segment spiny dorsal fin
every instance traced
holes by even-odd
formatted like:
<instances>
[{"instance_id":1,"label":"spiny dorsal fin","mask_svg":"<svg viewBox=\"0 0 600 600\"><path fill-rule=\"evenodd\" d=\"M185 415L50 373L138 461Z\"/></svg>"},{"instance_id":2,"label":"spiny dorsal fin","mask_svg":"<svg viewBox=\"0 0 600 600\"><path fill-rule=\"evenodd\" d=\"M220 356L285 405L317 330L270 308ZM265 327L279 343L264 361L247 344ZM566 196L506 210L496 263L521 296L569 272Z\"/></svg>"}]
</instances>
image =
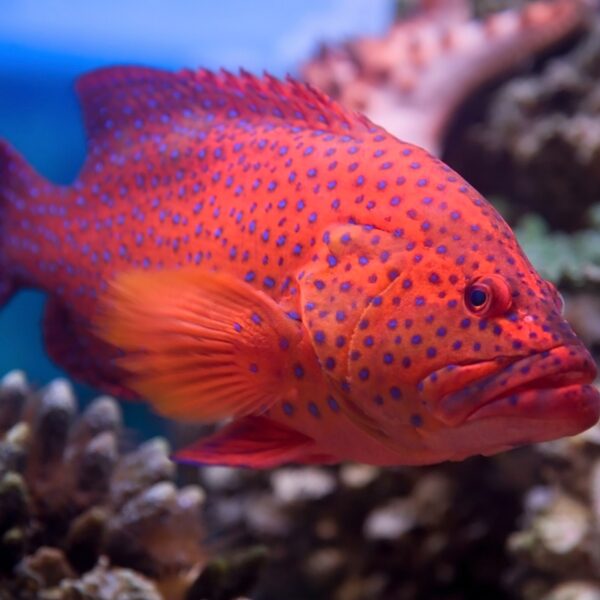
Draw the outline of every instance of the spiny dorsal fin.
<instances>
[{"instance_id":1,"label":"spiny dorsal fin","mask_svg":"<svg viewBox=\"0 0 600 600\"><path fill-rule=\"evenodd\" d=\"M286 125L325 131L338 134L364 134L378 129L364 116L345 109L312 86L297 81L290 77L283 81L267 74L260 78L242 70L238 76L223 70L217 73L206 70L172 72L144 67L112 67L98 70L82 76L76 86L82 103L86 127L92 149L108 149L130 145L142 135L151 136L171 133L189 136L223 123L275 126Z\"/></svg>"}]
</instances>

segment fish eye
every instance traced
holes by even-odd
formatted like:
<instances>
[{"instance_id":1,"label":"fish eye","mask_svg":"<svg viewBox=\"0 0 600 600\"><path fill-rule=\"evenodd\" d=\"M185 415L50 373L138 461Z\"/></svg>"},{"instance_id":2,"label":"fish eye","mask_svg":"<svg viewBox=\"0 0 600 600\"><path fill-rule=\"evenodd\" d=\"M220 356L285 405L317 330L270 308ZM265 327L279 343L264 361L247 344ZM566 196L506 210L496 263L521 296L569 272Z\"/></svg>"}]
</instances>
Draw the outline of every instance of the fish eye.
<instances>
[{"instance_id":1,"label":"fish eye","mask_svg":"<svg viewBox=\"0 0 600 600\"><path fill-rule=\"evenodd\" d=\"M477 279L468 286L465 291L465 305L469 311L478 316L485 317L498 316L505 313L510 307L512 303L512 295L508 284L501 276L494 275Z\"/></svg>"},{"instance_id":2,"label":"fish eye","mask_svg":"<svg viewBox=\"0 0 600 600\"><path fill-rule=\"evenodd\" d=\"M484 312L489 304L492 296L492 290L488 284L481 282L476 282L467 287L465 294L465 302L468 309L475 314L480 314Z\"/></svg>"},{"instance_id":3,"label":"fish eye","mask_svg":"<svg viewBox=\"0 0 600 600\"><path fill-rule=\"evenodd\" d=\"M479 309L487 303L489 298L488 290L481 286L476 286L470 289L469 296L469 300L472 307Z\"/></svg>"}]
</instances>

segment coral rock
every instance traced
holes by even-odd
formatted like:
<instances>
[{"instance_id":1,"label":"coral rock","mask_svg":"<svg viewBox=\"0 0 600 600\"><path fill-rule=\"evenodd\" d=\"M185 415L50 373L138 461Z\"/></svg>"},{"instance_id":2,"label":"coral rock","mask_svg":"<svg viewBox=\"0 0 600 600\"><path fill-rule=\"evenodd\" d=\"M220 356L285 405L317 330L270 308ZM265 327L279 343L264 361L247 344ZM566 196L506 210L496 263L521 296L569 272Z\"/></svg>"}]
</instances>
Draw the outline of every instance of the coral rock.
<instances>
[{"instance_id":1,"label":"coral rock","mask_svg":"<svg viewBox=\"0 0 600 600\"><path fill-rule=\"evenodd\" d=\"M508 11L486 15L485 20L474 20L467 0L432 0L420 2L420 8L407 18L399 20L383 37L354 39L341 46L322 48L319 54L302 67L302 73L307 80L347 106L362 112L397 136L422 146L439 156L449 126L459 107L478 87L515 67L520 62L551 46L582 26L587 13L585 1L576 0L534 1Z\"/></svg>"},{"instance_id":2,"label":"coral rock","mask_svg":"<svg viewBox=\"0 0 600 600\"><path fill-rule=\"evenodd\" d=\"M71 385L65 380L56 380L36 394L28 388L24 377L16 372L0 381L0 506L0 600L89 600L158 599L181 600L201 572L205 561L200 513L204 500L204 491L196 485L178 489L174 484L175 466L169 459L169 445L162 439L149 440L128 454L121 454L122 424L121 412L114 398L101 397L92 402L82 414L77 417L77 404Z\"/></svg>"},{"instance_id":3,"label":"coral rock","mask_svg":"<svg viewBox=\"0 0 600 600\"><path fill-rule=\"evenodd\" d=\"M600 68L600 22L593 22L589 32L568 54L554 58L545 65L541 72L511 80L493 94L483 122L465 131L463 139L449 157L453 166L487 195L501 194L519 201L513 208L520 214L530 211L542 213L551 227L571 231L586 226L586 210L600 198Z\"/></svg>"}]
</instances>

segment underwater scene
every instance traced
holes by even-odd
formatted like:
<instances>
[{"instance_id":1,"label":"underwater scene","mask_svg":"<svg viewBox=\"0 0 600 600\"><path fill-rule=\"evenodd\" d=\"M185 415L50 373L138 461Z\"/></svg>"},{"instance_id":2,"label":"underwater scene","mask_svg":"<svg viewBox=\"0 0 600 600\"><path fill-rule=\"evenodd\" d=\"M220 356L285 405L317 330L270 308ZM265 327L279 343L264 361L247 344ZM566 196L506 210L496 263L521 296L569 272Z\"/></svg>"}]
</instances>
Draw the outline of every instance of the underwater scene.
<instances>
[{"instance_id":1,"label":"underwater scene","mask_svg":"<svg viewBox=\"0 0 600 600\"><path fill-rule=\"evenodd\" d=\"M0 462L0 600L600 600L600 5L594 0L378 0L151 2L8 0L0 18Z\"/></svg>"}]
</instances>

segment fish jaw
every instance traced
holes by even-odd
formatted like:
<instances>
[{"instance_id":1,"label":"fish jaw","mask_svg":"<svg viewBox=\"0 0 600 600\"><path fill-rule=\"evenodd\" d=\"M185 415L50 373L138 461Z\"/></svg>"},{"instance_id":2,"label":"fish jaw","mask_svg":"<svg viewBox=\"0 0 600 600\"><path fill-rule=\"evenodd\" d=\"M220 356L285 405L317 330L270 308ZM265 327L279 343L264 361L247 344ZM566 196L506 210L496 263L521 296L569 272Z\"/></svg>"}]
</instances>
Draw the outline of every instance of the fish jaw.
<instances>
[{"instance_id":1,"label":"fish jaw","mask_svg":"<svg viewBox=\"0 0 600 600\"><path fill-rule=\"evenodd\" d=\"M586 348L579 344L566 344L544 351L513 359L501 366L501 360L496 361L496 371L489 374L495 361L488 361L478 365L456 365L448 377L459 384L463 370L471 370L470 383L447 391L453 385L447 381L443 384L446 389L444 394L435 401L429 402L431 414L447 427L455 427L491 419L503 419L536 421L555 424L543 434L543 439L551 439L580 432L594 425L600 416L600 392L591 384L598 373L596 367ZM537 434L535 439L529 441L541 441ZM476 379L478 368L482 374ZM443 374L438 373L438 378L443 379Z\"/></svg>"}]
</instances>

